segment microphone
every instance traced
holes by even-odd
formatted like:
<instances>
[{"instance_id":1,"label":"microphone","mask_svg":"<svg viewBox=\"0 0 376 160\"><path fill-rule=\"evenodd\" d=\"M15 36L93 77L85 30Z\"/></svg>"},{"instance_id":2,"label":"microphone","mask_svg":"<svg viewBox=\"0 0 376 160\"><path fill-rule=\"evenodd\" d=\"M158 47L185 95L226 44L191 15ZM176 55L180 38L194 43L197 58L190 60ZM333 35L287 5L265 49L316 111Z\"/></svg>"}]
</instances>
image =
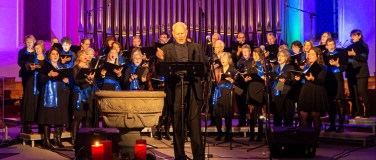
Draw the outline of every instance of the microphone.
<instances>
[{"instance_id":1,"label":"microphone","mask_svg":"<svg viewBox=\"0 0 376 160\"><path fill-rule=\"evenodd\" d=\"M207 34L206 39L207 42L210 46L212 44L211 39L212 38L208 35Z\"/></svg>"},{"instance_id":2,"label":"microphone","mask_svg":"<svg viewBox=\"0 0 376 160\"><path fill-rule=\"evenodd\" d=\"M260 45L260 48L264 54L265 48L265 46L264 45Z\"/></svg>"}]
</instances>

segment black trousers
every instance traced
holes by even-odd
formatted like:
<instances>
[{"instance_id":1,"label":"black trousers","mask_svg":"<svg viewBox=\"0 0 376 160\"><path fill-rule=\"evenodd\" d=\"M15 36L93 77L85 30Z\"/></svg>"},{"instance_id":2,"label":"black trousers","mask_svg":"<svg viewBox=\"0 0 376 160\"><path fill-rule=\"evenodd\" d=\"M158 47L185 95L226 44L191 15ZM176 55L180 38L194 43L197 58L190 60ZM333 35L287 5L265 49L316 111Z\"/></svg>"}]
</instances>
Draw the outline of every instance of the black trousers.
<instances>
[{"instance_id":1,"label":"black trousers","mask_svg":"<svg viewBox=\"0 0 376 160\"><path fill-rule=\"evenodd\" d=\"M368 93L368 78L348 78L348 87L350 92L351 100L353 107L352 109L353 115L358 116L359 116L359 112L361 111L361 105L358 98L359 97L358 92L362 98L363 103L366 110L365 113L366 116L370 116L371 114L371 110L370 101L367 91Z\"/></svg>"},{"instance_id":2,"label":"black trousers","mask_svg":"<svg viewBox=\"0 0 376 160\"><path fill-rule=\"evenodd\" d=\"M182 129L183 124L184 125L188 126L185 128L189 131L191 139L191 145L192 153L195 159L204 159L205 154L204 153L204 148L202 139L201 128L201 112L200 103L195 97L191 89L188 85L184 85L184 99L185 103L184 114L185 119L182 122L181 107L181 86L176 86L175 91L175 98L173 112L173 121L174 139L173 137L175 159L186 159L184 148L184 140L186 139L181 137L185 137L185 133Z\"/></svg>"}]
</instances>

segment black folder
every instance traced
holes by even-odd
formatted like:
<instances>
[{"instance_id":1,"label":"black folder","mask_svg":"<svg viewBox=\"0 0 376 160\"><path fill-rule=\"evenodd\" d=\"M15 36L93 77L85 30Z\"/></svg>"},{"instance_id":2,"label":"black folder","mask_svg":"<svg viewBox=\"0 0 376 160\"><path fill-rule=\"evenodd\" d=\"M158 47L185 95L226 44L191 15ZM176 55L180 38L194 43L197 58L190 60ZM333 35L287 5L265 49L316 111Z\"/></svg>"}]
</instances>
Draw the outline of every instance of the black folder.
<instances>
[{"instance_id":1,"label":"black folder","mask_svg":"<svg viewBox=\"0 0 376 160\"><path fill-rule=\"evenodd\" d=\"M44 62L42 66L41 67L41 71L43 74L47 74L52 70L56 72L57 70L51 63L46 60L44 60Z\"/></svg>"},{"instance_id":2,"label":"black folder","mask_svg":"<svg viewBox=\"0 0 376 160\"><path fill-rule=\"evenodd\" d=\"M326 45L320 45L315 47L319 48L322 52L326 50L327 50L326 47Z\"/></svg>"},{"instance_id":3,"label":"black folder","mask_svg":"<svg viewBox=\"0 0 376 160\"><path fill-rule=\"evenodd\" d=\"M81 50L81 46L73 45L71 45L70 50L75 53L76 53ZM61 43L56 43L52 46L58 48L61 52L63 50L62 45Z\"/></svg>"},{"instance_id":4,"label":"black folder","mask_svg":"<svg viewBox=\"0 0 376 160\"><path fill-rule=\"evenodd\" d=\"M347 47L346 46L346 51L349 51L354 50L356 54L360 54L368 51L367 50L366 46L364 46L364 44L360 42L355 42L357 43L354 43L350 45Z\"/></svg>"},{"instance_id":5,"label":"black folder","mask_svg":"<svg viewBox=\"0 0 376 160\"><path fill-rule=\"evenodd\" d=\"M73 71L73 68L67 68L63 69L59 69L56 71L60 74L56 77L55 78L55 79L62 80L64 78L69 78Z\"/></svg>"},{"instance_id":6,"label":"black folder","mask_svg":"<svg viewBox=\"0 0 376 160\"><path fill-rule=\"evenodd\" d=\"M105 61L100 58L93 58L90 62L90 68L101 68L99 67L103 65Z\"/></svg>"},{"instance_id":7,"label":"black folder","mask_svg":"<svg viewBox=\"0 0 376 160\"><path fill-rule=\"evenodd\" d=\"M166 43L162 44L164 43L154 42L154 45L152 45L156 48L162 48L164 46L168 44L169 44L171 43Z\"/></svg>"},{"instance_id":8,"label":"black folder","mask_svg":"<svg viewBox=\"0 0 376 160\"><path fill-rule=\"evenodd\" d=\"M107 73L111 73L115 74L114 71L114 69L119 69L123 67L123 66L118 65L107 62L104 62L102 66L102 70L103 69L107 71Z\"/></svg>"},{"instance_id":9,"label":"black folder","mask_svg":"<svg viewBox=\"0 0 376 160\"><path fill-rule=\"evenodd\" d=\"M21 58L20 56L21 59L26 61L26 63L34 63L34 61L35 55L33 54L20 54Z\"/></svg>"},{"instance_id":10,"label":"black folder","mask_svg":"<svg viewBox=\"0 0 376 160\"><path fill-rule=\"evenodd\" d=\"M72 55L68 54L61 54L60 57L62 58L66 58L70 57L72 61Z\"/></svg>"},{"instance_id":11,"label":"black folder","mask_svg":"<svg viewBox=\"0 0 376 160\"><path fill-rule=\"evenodd\" d=\"M215 61L214 59L214 64L218 64L219 65L218 68L221 67L222 67L222 63L221 63L220 59L216 59Z\"/></svg>"},{"instance_id":12,"label":"black folder","mask_svg":"<svg viewBox=\"0 0 376 160\"><path fill-rule=\"evenodd\" d=\"M294 73L292 74L300 75L304 76L309 74L310 73L313 75L311 76L317 77L320 72L321 72L322 68L317 62L314 62L309 68L307 71L303 71L291 70L290 72Z\"/></svg>"},{"instance_id":13,"label":"black folder","mask_svg":"<svg viewBox=\"0 0 376 160\"><path fill-rule=\"evenodd\" d=\"M149 71L148 67L137 67L136 70L135 74L140 78L142 77L146 77Z\"/></svg>"},{"instance_id":14,"label":"black folder","mask_svg":"<svg viewBox=\"0 0 376 160\"><path fill-rule=\"evenodd\" d=\"M79 79L83 79L87 77L87 76L96 72L96 69L92 68L81 68L79 72L80 73L78 73L76 78Z\"/></svg>"}]
</instances>

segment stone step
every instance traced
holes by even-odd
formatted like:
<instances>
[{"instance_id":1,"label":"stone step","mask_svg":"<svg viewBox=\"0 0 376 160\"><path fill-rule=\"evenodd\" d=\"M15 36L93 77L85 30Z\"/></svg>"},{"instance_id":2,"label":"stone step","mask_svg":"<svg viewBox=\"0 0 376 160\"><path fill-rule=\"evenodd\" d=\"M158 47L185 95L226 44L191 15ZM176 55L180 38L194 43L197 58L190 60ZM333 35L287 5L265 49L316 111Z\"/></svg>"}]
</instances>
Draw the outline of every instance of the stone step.
<instances>
[{"instance_id":1,"label":"stone step","mask_svg":"<svg viewBox=\"0 0 376 160\"><path fill-rule=\"evenodd\" d=\"M376 143L376 137L375 133L356 132L342 132L344 133L329 132L321 131L320 136L320 138L329 139L336 139L350 141L348 140L358 141L362 141L363 147L365 147L367 146L367 142L372 142L374 146Z\"/></svg>"},{"instance_id":2,"label":"stone step","mask_svg":"<svg viewBox=\"0 0 376 160\"><path fill-rule=\"evenodd\" d=\"M26 144L27 141L31 141L31 147L34 147L35 145L35 141L37 140L41 140L41 134L37 133L28 134L24 133L20 133L19 136L20 139L23 139L23 145L27 145ZM71 133L66 131L65 130L62 134L62 139L71 138ZM50 139L54 139L54 134L55 133L51 132L50 137Z\"/></svg>"}]
</instances>

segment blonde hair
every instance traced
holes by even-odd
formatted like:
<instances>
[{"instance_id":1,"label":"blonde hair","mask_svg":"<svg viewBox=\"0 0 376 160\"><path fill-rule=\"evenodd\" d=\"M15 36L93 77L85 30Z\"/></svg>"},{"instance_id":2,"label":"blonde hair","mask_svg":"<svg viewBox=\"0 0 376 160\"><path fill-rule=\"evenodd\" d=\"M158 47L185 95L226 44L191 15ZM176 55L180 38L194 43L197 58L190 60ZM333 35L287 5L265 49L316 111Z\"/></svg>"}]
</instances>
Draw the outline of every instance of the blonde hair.
<instances>
[{"instance_id":1,"label":"blonde hair","mask_svg":"<svg viewBox=\"0 0 376 160\"><path fill-rule=\"evenodd\" d=\"M80 62L79 58L77 58L84 54L86 55L86 51L82 50L81 50L77 52L77 57L74 63L74 66L78 65Z\"/></svg>"},{"instance_id":2,"label":"blonde hair","mask_svg":"<svg viewBox=\"0 0 376 160\"><path fill-rule=\"evenodd\" d=\"M291 56L290 52L286 50L282 50L278 52L277 57L281 54L282 54L287 58L285 63L288 64L290 62Z\"/></svg>"},{"instance_id":3,"label":"blonde hair","mask_svg":"<svg viewBox=\"0 0 376 160\"><path fill-rule=\"evenodd\" d=\"M39 40L35 43L34 48L35 50L35 46L39 45L42 49L43 54L46 50L46 48L43 40Z\"/></svg>"},{"instance_id":4,"label":"blonde hair","mask_svg":"<svg viewBox=\"0 0 376 160\"><path fill-rule=\"evenodd\" d=\"M94 54L95 53L94 49L90 48L88 48L88 50L87 48L85 52L88 54L89 53L93 53Z\"/></svg>"},{"instance_id":5,"label":"blonde hair","mask_svg":"<svg viewBox=\"0 0 376 160\"><path fill-rule=\"evenodd\" d=\"M250 53L251 51L251 47L247 44L244 45L240 48L243 49L249 49Z\"/></svg>"},{"instance_id":6,"label":"blonde hair","mask_svg":"<svg viewBox=\"0 0 376 160\"><path fill-rule=\"evenodd\" d=\"M109 53L113 50L115 51L115 64L118 65L119 65L119 59L117 51L114 49L111 49L109 52ZM109 62L109 57L107 54L107 60L105 61Z\"/></svg>"},{"instance_id":7,"label":"blonde hair","mask_svg":"<svg viewBox=\"0 0 376 160\"><path fill-rule=\"evenodd\" d=\"M229 64L232 65L233 65L232 57L231 53L227 52L223 52L222 54L221 52L221 60L223 57L227 57L229 61Z\"/></svg>"},{"instance_id":8,"label":"blonde hair","mask_svg":"<svg viewBox=\"0 0 376 160\"><path fill-rule=\"evenodd\" d=\"M331 33L329 32L324 32L321 36L325 34L328 34L328 38L332 38L331 35ZM319 46L320 45L324 45L321 40L320 38ZM326 43L326 42L325 41L325 43Z\"/></svg>"},{"instance_id":9,"label":"blonde hair","mask_svg":"<svg viewBox=\"0 0 376 160\"><path fill-rule=\"evenodd\" d=\"M33 43L37 42L36 41L36 39L33 35L29 34L31 35L26 35L24 39L24 44L26 44L27 39L33 39Z\"/></svg>"}]
</instances>

